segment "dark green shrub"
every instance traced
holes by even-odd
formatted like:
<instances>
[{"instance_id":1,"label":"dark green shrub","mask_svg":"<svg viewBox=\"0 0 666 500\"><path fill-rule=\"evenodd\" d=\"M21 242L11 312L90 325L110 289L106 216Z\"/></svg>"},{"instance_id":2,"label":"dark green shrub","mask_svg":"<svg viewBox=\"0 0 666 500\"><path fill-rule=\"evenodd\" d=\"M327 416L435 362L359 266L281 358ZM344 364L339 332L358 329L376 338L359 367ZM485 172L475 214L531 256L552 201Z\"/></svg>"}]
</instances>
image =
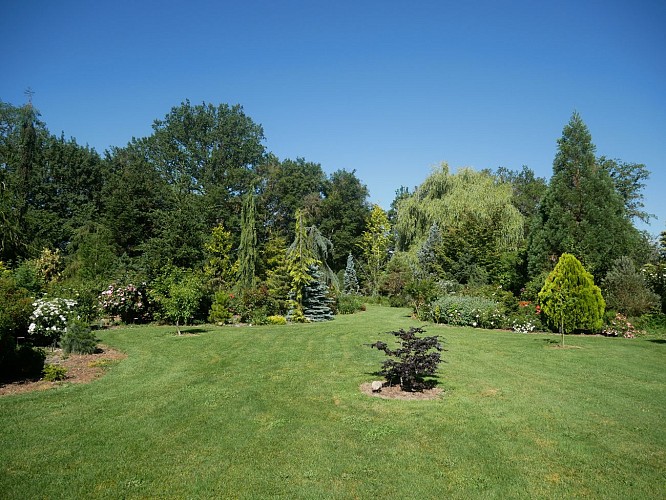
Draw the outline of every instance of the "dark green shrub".
<instances>
[{"instance_id":1,"label":"dark green shrub","mask_svg":"<svg viewBox=\"0 0 666 500\"><path fill-rule=\"evenodd\" d=\"M618 311L624 315L633 317L658 310L660 303L660 296L650 290L641 272L637 270L632 260L626 256L613 261L613 265L607 274L603 282L604 294L608 308Z\"/></svg>"},{"instance_id":2,"label":"dark green shrub","mask_svg":"<svg viewBox=\"0 0 666 500\"><path fill-rule=\"evenodd\" d=\"M63 351L63 353L67 355L71 353L78 354L93 354L96 350L98 340L87 323L79 320L70 320L65 331L60 340L60 345Z\"/></svg>"},{"instance_id":3,"label":"dark green shrub","mask_svg":"<svg viewBox=\"0 0 666 500\"><path fill-rule=\"evenodd\" d=\"M337 298L337 314L352 314L359 311L365 310L364 298L358 295L348 294L340 294Z\"/></svg>"},{"instance_id":4,"label":"dark green shrub","mask_svg":"<svg viewBox=\"0 0 666 500\"><path fill-rule=\"evenodd\" d=\"M404 391L421 391L434 384L425 377L434 377L441 359L442 348L438 336L420 337L416 334L423 334L426 330L412 327L407 332L403 329L386 333L399 337L400 345L397 349L392 349L384 342L378 341L368 346L384 352L390 359L384 361L380 372L391 385L399 384Z\"/></svg>"},{"instance_id":5,"label":"dark green shrub","mask_svg":"<svg viewBox=\"0 0 666 500\"><path fill-rule=\"evenodd\" d=\"M46 364L43 369L43 379L47 381L60 381L66 379L67 373L67 368L56 364Z\"/></svg>"},{"instance_id":6,"label":"dark green shrub","mask_svg":"<svg viewBox=\"0 0 666 500\"><path fill-rule=\"evenodd\" d=\"M5 369L0 368L5 379L17 380L30 379L36 379L40 377L44 366L44 362L46 357L44 351L38 348L33 348L27 345L22 345L17 348L9 355Z\"/></svg>"}]
</instances>

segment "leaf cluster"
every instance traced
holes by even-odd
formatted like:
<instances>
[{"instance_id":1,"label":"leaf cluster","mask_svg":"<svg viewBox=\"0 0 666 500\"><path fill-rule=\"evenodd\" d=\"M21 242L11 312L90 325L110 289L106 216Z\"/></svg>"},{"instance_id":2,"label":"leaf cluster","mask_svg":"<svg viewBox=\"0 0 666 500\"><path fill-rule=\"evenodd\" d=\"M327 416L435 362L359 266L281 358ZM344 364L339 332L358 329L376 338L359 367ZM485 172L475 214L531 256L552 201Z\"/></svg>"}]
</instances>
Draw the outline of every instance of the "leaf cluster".
<instances>
[{"instance_id":1,"label":"leaf cluster","mask_svg":"<svg viewBox=\"0 0 666 500\"><path fill-rule=\"evenodd\" d=\"M399 383L402 389L406 391L422 391L430 386L425 377L434 377L441 361L441 353L443 349L439 341L439 336L419 337L426 331L418 327L413 327L406 331L402 329L386 333L396 336L400 341L400 346L394 349L390 348L387 343L380 341L368 345L372 348L376 348L392 358L384 361L380 372L387 380L391 384Z\"/></svg>"}]
</instances>

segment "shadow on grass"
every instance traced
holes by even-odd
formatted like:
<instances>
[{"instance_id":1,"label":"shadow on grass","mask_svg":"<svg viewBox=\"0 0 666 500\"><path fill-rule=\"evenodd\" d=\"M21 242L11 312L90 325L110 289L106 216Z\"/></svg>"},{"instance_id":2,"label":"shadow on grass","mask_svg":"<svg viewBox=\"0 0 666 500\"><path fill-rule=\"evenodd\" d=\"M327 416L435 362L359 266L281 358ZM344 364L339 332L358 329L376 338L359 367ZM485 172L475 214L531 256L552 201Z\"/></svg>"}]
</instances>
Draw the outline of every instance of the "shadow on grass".
<instances>
[{"instance_id":1,"label":"shadow on grass","mask_svg":"<svg viewBox=\"0 0 666 500\"><path fill-rule=\"evenodd\" d=\"M648 339L648 341L653 343L660 344L666 344L666 339Z\"/></svg>"},{"instance_id":2,"label":"shadow on grass","mask_svg":"<svg viewBox=\"0 0 666 500\"><path fill-rule=\"evenodd\" d=\"M560 340L547 338L545 339L538 339L539 342L543 342L550 345L554 344L558 344L562 341Z\"/></svg>"}]
</instances>

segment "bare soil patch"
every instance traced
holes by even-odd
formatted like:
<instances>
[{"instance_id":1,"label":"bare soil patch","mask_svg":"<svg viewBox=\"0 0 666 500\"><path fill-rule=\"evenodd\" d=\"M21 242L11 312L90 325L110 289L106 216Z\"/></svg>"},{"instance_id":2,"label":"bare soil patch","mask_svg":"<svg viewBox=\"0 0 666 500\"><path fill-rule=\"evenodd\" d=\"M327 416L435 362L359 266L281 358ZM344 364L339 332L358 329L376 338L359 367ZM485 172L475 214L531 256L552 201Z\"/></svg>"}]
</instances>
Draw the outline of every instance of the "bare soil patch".
<instances>
[{"instance_id":1,"label":"bare soil patch","mask_svg":"<svg viewBox=\"0 0 666 500\"><path fill-rule=\"evenodd\" d=\"M127 357L126 354L103 345L99 345L98 352L88 355L71 354L64 358L61 349L47 352L46 363L64 366L67 370L66 380L51 382L42 379L35 381L31 380L6 383L0 383L0 395L17 394L47 389L73 383L88 383L102 376L108 367Z\"/></svg>"},{"instance_id":2,"label":"bare soil patch","mask_svg":"<svg viewBox=\"0 0 666 500\"><path fill-rule=\"evenodd\" d=\"M383 386L380 391L374 392L373 393L371 383L363 383L360 387L361 392L369 396L387 399L412 400L430 400L440 398L444 393L443 389L435 387L435 388L426 389L421 392L415 392L403 391L399 385L395 386Z\"/></svg>"}]
</instances>

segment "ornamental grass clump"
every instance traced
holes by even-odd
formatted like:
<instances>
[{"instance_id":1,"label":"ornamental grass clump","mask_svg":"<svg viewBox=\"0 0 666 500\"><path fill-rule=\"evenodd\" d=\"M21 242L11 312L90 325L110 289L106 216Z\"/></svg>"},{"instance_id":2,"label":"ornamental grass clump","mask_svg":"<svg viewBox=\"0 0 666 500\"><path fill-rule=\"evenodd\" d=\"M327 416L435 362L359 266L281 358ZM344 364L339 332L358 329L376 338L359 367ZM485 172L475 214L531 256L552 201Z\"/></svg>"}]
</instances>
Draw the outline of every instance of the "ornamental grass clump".
<instances>
[{"instance_id":1,"label":"ornamental grass clump","mask_svg":"<svg viewBox=\"0 0 666 500\"><path fill-rule=\"evenodd\" d=\"M400 347L392 349L385 342L379 341L368 345L383 352L392 359L385 360L382 365L381 373L390 385L399 384L402 390L411 392L416 391L422 391L434 385L432 380L427 380L426 377L435 377L440 361L442 348L438 336L421 337L417 335L425 333L424 329L412 327L408 331L402 329L386 333L396 336L400 341Z\"/></svg>"}]
</instances>

